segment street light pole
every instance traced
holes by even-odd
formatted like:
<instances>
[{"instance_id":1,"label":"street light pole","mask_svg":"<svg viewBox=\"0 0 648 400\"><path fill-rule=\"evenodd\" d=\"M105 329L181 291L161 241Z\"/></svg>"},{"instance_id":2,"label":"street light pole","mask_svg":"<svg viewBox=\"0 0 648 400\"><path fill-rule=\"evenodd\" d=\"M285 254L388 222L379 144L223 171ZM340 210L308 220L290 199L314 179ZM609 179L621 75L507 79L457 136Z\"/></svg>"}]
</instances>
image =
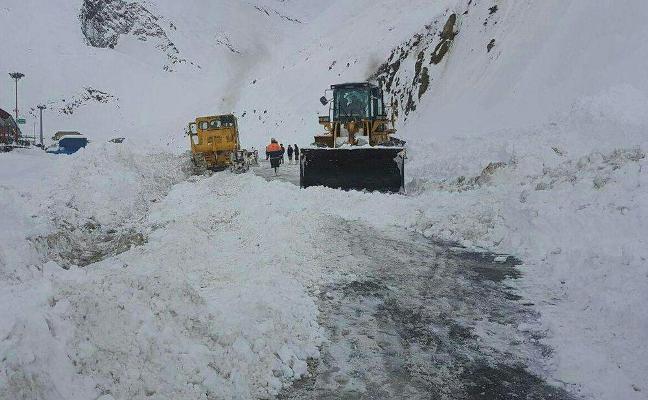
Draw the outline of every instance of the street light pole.
<instances>
[{"instance_id":1,"label":"street light pole","mask_svg":"<svg viewBox=\"0 0 648 400\"><path fill-rule=\"evenodd\" d=\"M37 108L39 109L40 113L40 144L42 148L44 148L43 137L43 109L44 111L47 107L44 105L38 105Z\"/></svg>"},{"instance_id":2,"label":"street light pole","mask_svg":"<svg viewBox=\"0 0 648 400\"><path fill-rule=\"evenodd\" d=\"M18 72L14 72L9 74L15 81L15 116L17 121L19 119L18 114L19 116L18 107L18 81L24 77L26 76L22 73Z\"/></svg>"}]
</instances>

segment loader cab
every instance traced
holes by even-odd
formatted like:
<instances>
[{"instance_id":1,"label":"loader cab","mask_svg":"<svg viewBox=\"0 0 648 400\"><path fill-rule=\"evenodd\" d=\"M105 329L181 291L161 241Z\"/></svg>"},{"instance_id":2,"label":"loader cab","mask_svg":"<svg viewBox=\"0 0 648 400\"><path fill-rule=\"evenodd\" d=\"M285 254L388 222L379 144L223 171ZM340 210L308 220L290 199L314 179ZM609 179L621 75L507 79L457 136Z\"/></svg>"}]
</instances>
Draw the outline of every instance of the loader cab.
<instances>
[{"instance_id":1,"label":"loader cab","mask_svg":"<svg viewBox=\"0 0 648 400\"><path fill-rule=\"evenodd\" d=\"M386 117L382 91L375 85L365 82L361 83L349 83L330 86L333 93L333 101L330 105L330 115L333 121L345 123L350 121L373 120Z\"/></svg>"}]
</instances>

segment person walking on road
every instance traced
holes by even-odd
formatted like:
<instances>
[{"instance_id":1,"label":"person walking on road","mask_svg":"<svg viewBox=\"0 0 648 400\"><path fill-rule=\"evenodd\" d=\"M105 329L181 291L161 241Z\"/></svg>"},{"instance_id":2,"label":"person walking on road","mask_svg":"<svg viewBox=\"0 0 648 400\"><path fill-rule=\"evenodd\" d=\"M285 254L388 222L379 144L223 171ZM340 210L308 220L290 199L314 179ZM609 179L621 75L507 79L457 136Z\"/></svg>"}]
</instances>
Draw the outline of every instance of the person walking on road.
<instances>
[{"instance_id":1,"label":"person walking on road","mask_svg":"<svg viewBox=\"0 0 648 400\"><path fill-rule=\"evenodd\" d=\"M278 175L277 170L280 164L283 157L283 152L281 147L274 138L271 138L271 142L266 148L266 153L270 160L271 168L274 168L275 176Z\"/></svg>"},{"instance_id":2,"label":"person walking on road","mask_svg":"<svg viewBox=\"0 0 648 400\"><path fill-rule=\"evenodd\" d=\"M289 165L292 165L293 157L293 150L292 145L289 145L287 149L288 161L289 159Z\"/></svg>"},{"instance_id":3,"label":"person walking on road","mask_svg":"<svg viewBox=\"0 0 648 400\"><path fill-rule=\"evenodd\" d=\"M298 146L296 145L298 144L294 144L294 153L295 163L298 164L299 164L299 153L300 151Z\"/></svg>"},{"instance_id":4,"label":"person walking on road","mask_svg":"<svg viewBox=\"0 0 648 400\"><path fill-rule=\"evenodd\" d=\"M285 153L286 151L283 144L280 144L281 152L282 152L281 155L281 163L283 164L285 160Z\"/></svg>"}]
</instances>

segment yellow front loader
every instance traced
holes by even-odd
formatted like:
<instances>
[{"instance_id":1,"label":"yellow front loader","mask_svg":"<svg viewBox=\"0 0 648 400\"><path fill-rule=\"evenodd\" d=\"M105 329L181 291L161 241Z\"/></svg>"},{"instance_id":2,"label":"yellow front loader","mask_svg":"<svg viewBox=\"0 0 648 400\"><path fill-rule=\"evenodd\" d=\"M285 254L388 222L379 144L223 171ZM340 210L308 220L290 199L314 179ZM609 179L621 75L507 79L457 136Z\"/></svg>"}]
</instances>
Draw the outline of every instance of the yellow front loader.
<instances>
[{"instance_id":1,"label":"yellow front loader","mask_svg":"<svg viewBox=\"0 0 648 400\"><path fill-rule=\"evenodd\" d=\"M323 96L320 100L323 105L329 105L329 115L319 116L319 122L326 131L315 136L313 146L300 149L300 187L323 186L348 190L359 190L389 192L399 192L404 186L404 178L405 142L392 136L396 133L393 119L388 118L382 91L379 87L367 82L331 85L332 99Z\"/></svg>"}]
</instances>

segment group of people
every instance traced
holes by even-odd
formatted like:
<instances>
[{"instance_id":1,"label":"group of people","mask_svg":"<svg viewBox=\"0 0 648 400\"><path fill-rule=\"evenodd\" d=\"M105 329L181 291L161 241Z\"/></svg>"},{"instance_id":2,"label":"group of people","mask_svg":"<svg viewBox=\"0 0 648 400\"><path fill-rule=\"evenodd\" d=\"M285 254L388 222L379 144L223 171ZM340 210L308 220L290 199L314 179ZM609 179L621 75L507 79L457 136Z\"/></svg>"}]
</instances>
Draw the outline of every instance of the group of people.
<instances>
[{"instance_id":1,"label":"group of people","mask_svg":"<svg viewBox=\"0 0 648 400\"><path fill-rule=\"evenodd\" d=\"M279 165L285 163L285 156L287 153L289 164L293 164L293 156L296 163L299 159L299 154L300 150L297 144L292 145L288 145L288 148L286 149L283 144L277 142L276 138L272 138L270 144L266 148L266 160L270 160L271 166L275 171L275 175L277 173L277 169Z\"/></svg>"}]
</instances>

